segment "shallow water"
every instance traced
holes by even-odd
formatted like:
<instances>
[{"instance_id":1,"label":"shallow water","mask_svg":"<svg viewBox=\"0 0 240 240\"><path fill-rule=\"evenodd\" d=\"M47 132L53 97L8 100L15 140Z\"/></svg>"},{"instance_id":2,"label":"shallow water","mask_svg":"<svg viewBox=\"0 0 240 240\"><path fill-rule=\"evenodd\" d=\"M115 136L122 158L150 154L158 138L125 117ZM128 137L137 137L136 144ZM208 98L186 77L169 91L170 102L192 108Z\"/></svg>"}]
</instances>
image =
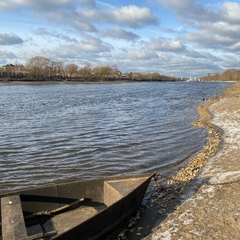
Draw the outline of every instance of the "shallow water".
<instances>
[{"instance_id":1,"label":"shallow water","mask_svg":"<svg viewBox=\"0 0 240 240\"><path fill-rule=\"evenodd\" d=\"M0 137L0 191L6 191L46 183L71 180L92 178L123 174L138 173L157 170L163 167L170 167L189 158L202 148L207 138L206 130L193 127L192 122L198 119L197 107L205 99L221 94L222 90L229 85L225 83L175 82L159 83L150 83L98 84L65 84L0 86L0 115L1 128Z\"/></svg>"}]
</instances>

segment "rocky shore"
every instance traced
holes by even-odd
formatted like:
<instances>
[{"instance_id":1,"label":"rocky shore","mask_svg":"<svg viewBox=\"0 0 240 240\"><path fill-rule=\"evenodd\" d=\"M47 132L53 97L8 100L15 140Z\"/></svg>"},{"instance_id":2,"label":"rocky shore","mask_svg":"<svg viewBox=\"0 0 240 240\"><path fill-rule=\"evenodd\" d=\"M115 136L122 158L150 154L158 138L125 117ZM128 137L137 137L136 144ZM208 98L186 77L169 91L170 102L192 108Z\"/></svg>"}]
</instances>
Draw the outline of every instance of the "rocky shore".
<instances>
[{"instance_id":1,"label":"rocky shore","mask_svg":"<svg viewBox=\"0 0 240 240\"><path fill-rule=\"evenodd\" d=\"M229 89L226 89L223 95L210 100L199 107L200 119L192 125L199 127L207 128L209 134L207 143L199 153L180 169L175 172L164 172L159 175L159 179L155 184L151 186L143 205L132 218L128 219L119 229L104 239L129 240L161 240L220 239L240 239L240 170L239 166L240 146L240 83L233 83Z\"/></svg>"},{"instance_id":2,"label":"rocky shore","mask_svg":"<svg viewBox=\"0 0 240 240\"><path fill-rule=\"evenodd\" d=\"M230 89L225 90L224 94L218 98L214 99L199 107L201 119L193 125L207 128L209 133L208 143L196 157L190 160L189 165L180 170L170 179L164 183L157 183L153 198L152 204L155 205L160 216L157 225L152 229L150 234L141 239L151 240L208 239L240 239L240 154L240 83L233 83Z\"/></svg>"}]
</instances>

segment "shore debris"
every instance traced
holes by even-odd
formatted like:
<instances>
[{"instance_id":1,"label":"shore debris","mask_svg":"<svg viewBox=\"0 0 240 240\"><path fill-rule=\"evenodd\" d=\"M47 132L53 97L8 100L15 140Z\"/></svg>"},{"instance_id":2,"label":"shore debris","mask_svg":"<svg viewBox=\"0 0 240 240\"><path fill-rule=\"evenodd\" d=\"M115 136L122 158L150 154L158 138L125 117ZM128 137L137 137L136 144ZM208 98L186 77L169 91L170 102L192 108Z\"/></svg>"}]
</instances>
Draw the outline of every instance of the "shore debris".
<instances>
[{"instance_id":1,"label":"shore debris","mask_svg":"<svg viewBox=\"0 0 240 240\"><path fill-rule=\"evenodd\" d=\"M201 168L207 161L211 157L215 155L221 143L221 130L217 127L209 122L212 117L207 108L212 104L217 102L221 97L216 97L211 99L206 98L201 101L205 102L198 107L198 111L200 115L200 119L193 123L193 127L194 126L207 129L208 135L207 143L200 152L187 163L187 166L180 169L176 172L176 174L170 177L162 176L160 175L161 180L154 184L151 196L150 203L149 207L153 207L156 209L158 216L158 222L160 222L166 218L170 211L177 210L183 201L188 198L186 191L189 185L195 177ZM125 230L121 231L119 235L113 239L118 240L126 240L129 232L131 233L135 232L135 236L134 239L141 239L144 235L141 228L137 227L138 218L132 217L128 225ZM136 214L141 218L142 213L146 210L143 208ZM198 187L196 184L195 190L197 191ZM165 100L172 100L170 97Z\"/></svg>"},{"instance_id":2,"label":"shore debris","mask_svg":"<svg viewBox=\"0 0 240 240\"><path fill-rule=\"evenodd\" d=\"M181 202L187 198L186 190L189 185L195 177L201 168L207 161L211 157L216 153L218 149L221 142L221 130L217 127L209 123L211 116L208 110L208 107L219 100L219 96L215 98L211 99L199 106L198 109L200 115L200 119L193 123L193 126L204 128L208 130L208 134L207 144L203 148L196 156L189 160L187 166L180 169L171 177L167 177L159 183L155 184L155 191L152 195L152 203L157 209L160 216L158 221L161 222L169 213L169 209L177 209ZM197 191L198 186L196 186Z\"/></svg>"},{"instance_id":3,"label":"shore debris","mask_svg":"<svg viewBox=\"0 0 240 240\"><path fill-rule=\"evenodd\" d=\"M193 126L204 128L208 130L209 135L207 143L203 148L197 155L197 156L193 158L189 161L188 166L184 168L179 170L175 176L170 180L168 182L169 184L173 184L177 182L185 185L189 183L194 178L201 167L206 163L208 159L214 155L218 149L219 145L221 142L221 136L220 129L212 124L209 123L210 118L211 120L211 116L208 111L208 107L219 100L219 96L215 98L211 99L207 102L199 106L198 110L200 115L200 119L197 121L193 123Z\"/></svg>"}]
</instances>

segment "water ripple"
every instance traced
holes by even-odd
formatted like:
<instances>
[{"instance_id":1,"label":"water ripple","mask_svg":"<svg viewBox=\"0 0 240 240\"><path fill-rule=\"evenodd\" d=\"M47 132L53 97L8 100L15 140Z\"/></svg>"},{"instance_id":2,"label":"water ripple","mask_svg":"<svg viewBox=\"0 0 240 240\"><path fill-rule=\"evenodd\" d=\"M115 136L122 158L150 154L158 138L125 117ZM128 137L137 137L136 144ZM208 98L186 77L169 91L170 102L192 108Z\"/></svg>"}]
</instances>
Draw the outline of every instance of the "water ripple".
<instances>
[{"instance_id":1,"label":"water ripple","mask_svg":"<svg viewBox=\"0 0 240 240\"><path fill-rule=\"evenodd\" d=\"M29 86L25 85L9 86L0 86L0 102L6 105L0 109L1 130L0 135L0 172L1 176L0 191L6 191L36 185L55 182L123 174L144 172L157 170L161 168L178 164L194 155L206 142L206 130L193 127L191 123L198 118L197 105L201 103L200 99L207 96L211 97L219 93L228 84L212 83L182 83L177 83L110 84L46 85Z\"/></svg>"}]
</instances>

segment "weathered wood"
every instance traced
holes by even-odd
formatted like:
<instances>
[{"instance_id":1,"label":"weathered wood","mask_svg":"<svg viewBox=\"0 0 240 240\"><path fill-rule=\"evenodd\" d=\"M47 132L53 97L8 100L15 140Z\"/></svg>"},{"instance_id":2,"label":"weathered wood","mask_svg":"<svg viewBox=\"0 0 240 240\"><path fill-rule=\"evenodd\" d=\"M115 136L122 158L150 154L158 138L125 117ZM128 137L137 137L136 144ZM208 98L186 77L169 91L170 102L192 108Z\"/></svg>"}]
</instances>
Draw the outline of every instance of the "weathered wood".
<instances>
[{"instance_id":1,"label":"weathered wood","mask_svg":"<svg viewBox=\"0 0 240 240\"><path fill-rule=\"evenodd\" d=\"M118 191L105 181L104 184L104 203L108 206L109 206L115 202L121 199L122 197L123 199L123 195L118 192L120 191Z\"/></svg>"},{"instance_id":2,"label":"weathered wood","mask_svg":"<svg viewBox=\"0 0 240 240\"><path fill-rule=\"evenodd\" d=\"M26 216L25 219L26 220L27 220L40 216L48 216L59 213L65 210L67 210L71 208L77 207L81 206L79 205L84 202L84 198L82 198L69 204L63 206L56 209L44 211L39 212L35 213L34 213L31 215Z\"/></svg>"},{"instance_id":3,"label":"weathered wood","mask_svg":"<svg viewBox=\"0 0 240 240\"><path fill-rule=\"evenodd\" d=\"M41 232L43 233L37 233L39 234L32 235L23 239L20 240L31 240L42 239L42 238L44 239L48 237L50 237L57 234L57 233L56 231L52 231L50 232L45 233Z\"/></svg>"},{"instance_id":4,"label":"weathered wood","mask_svg":"<svg viewBox=\"0 0 240 240\"><path fill-rule=\"evenodd\" d=\"M1 198L1 204L2 234L2 240L18 240L23 238L23 239L27 237L27 232L25 226L22 209L20 197L19 195L11 195L13 196L9 196Z\"/></svg>"},{"instance_id":5,"label":"weathered wood","mask_svg":"<svg viewBox=\"0 0 240 240\"><path fill-rule=\"evenodd\" d=\"M41 236L49 235L47 239L55 239L62 240L69 239L73 240L84 239L98 239L120 223L124 219L127 217L140 205L150 181L154 174L141 174L143 175L123 176L111 177L103 179L98 179L86 181L80 181L70 182L45 186L13 192L0 196L2 199L1 205L3 236L2 240L32 240ZM53 213L52 217L43 214ZM25 220L23 218L24 214Z\"/></svg>"}]
</instances>

